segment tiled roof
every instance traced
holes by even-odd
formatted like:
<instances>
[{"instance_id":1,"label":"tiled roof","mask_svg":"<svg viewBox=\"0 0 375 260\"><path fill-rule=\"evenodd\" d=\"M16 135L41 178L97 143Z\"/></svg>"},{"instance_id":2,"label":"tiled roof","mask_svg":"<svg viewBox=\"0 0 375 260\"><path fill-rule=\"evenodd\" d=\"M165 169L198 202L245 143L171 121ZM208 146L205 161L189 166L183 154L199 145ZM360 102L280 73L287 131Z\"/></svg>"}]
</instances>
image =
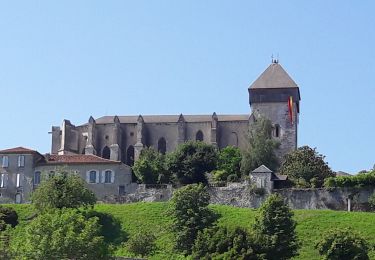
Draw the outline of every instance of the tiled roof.
<instances>
[{"instance_id":1,"label":"tiled roof","mask_svg":"<svg viewBox=\"0 0 375 260\"><path fill-rule=\"evenodd\" d=\"M177 123L179 119L180 115L142 115L145 123ZM185 122L212 122L212 115L183 115ZM241 115L217 115L219 121L245 121L249 120L250 115L243 114ZM137 123L138 116L118 116L120 123ZM104 116L96 119L96 124L109 124L114 122L114 116Z\"/></svg>"},{"instance_id":2,"label":"tiled roof","mask_svg":"<svg viewBox=\"0 0 375 260\"><path fill-rule=\"evenodd\" d=\"M31 154L38 153L37 151L22 147L16 147L14 148L7 149L3 150L0 150L0 154Z\"/></svg>"},{"instance_id":3,"label":"tiled roof","mask_svg":"<svg viewBox=\"0 0 375 260\"><path fill-rule=\"evenodd\" d=\"M52 155L46 154L48 155L45 155L46 160L45 164L117 164L122 163L119 161L115 161L106 159L93 155Z\"/></svg>"},{"instance_id":4,"label":"tiled roof","mask_svg":"<svg viewBox=\"0 0 375 260\"><path fill-rule=\"evenodd\" d=\"M252 171L252 173L273 173L271 170L264 165L262 165Z\"/></svg>"},{"instance_id":5,"label":"tiled roof","mask_svg":"<svg viewBox=\"0 0 375 260\"><path fill-rule=\"evenodd\" d=\"M297 84L294 81L282 67L280 64L276 63L272 63L254 82L249 88L251 89L284 88L298 88Z\"/></svg>"}]
</instances>

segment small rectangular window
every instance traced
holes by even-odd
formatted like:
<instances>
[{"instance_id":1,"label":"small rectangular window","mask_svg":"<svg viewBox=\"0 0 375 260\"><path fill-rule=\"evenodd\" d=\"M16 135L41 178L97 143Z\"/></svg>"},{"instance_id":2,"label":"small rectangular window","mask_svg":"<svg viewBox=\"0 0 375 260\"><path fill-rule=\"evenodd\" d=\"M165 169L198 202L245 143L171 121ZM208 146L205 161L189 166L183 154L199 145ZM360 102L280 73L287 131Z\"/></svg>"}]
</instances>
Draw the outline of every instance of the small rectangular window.
<instances>
[{"instance_id":1,"label":"small rectangular window","mask_svg":"<svg viewBox=\"0 0 375 260\"><path fill-rule=\"evenodd\" d=\"M16 176L16 185L17 189L19 187L21 187L21 175L19 172Z\"/></svg>"},{"instance_id":2,"label":"small rectangular window","mask_svg":"<svg viewBox=\"0 0 375 260\"><path fill-rule=\"evenodd\" d=\"M23 155L19 155L18 158L18 167L24 167L25 165L25 156Z\"/></svg>"},{"instance_id":3,"label":"small rectangular window","mask_svg":"<svg viewBox=\"0 0 375 260\"><path fill-rule=\"evenodd\" d=\"M104 183L111 183L112 176L112 172L108 170L109 171L105 171L105 178Z\"/></svg>"},{"instance_id":4,"label":"small rectangular window","mask_svg":"<svg viewBox=\"0 0 375 260\"><path fill-rule=\"evenodd\" d=\"M9 161L8 156L3 156L2 159L2 167L4 167L4 168L9 166Z\"/></svg>"},{"instance_id":5,"label":"small rectangular window","mask_svg":"<svg viewBox=\"0 0 375 260\"><path fill-rule=\"evenodd\" d=\"M34 173L34 185L39 185L41 180L41 172L38 171Z\"/></svg>"},{"instance_id":6,"label":"small rectangular window","mask_svg":"<svg viewBox=\"0 0 375 260\"><path fill-rule=\"evenodd\" d=\"M90 171L89 176L89 182L92 183L96 183L96 176L97 172L95 171Z\"/></svg>"}]
</instances>

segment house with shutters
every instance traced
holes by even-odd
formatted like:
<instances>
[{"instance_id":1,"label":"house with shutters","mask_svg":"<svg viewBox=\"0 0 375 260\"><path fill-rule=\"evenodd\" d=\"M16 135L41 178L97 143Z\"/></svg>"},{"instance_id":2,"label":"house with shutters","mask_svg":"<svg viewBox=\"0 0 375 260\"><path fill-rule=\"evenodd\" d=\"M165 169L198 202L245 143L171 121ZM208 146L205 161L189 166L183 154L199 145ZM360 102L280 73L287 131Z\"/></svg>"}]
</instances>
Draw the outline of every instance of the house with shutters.
<instances>
[{"instance_id":1,"label":"house with shutters","mask_svg":"<svg viewBox=\"0 0 375 260\"><path fill-rule=\"evenodd\" d=\"M31 193L41 182L45 178L54 174L58 171L64 171L73 173L78 175L85 180L85 185L93 191L99 200L106 200L110 197L124 194L131 188L132 177L130 167L121 162L102 158L94 155L53 155L47 154L43 155L36 151L22 147L17 147L0 151L0 203L23 203L29 201Z\"/></svg>"}]
</instances>

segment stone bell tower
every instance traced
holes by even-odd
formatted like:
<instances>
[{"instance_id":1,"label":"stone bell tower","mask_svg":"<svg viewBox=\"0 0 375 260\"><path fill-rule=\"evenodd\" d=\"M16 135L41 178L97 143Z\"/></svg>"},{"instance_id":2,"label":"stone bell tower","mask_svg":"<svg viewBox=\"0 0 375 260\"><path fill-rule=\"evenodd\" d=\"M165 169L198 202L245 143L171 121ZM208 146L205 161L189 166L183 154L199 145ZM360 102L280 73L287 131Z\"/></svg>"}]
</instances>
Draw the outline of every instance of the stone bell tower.
<instances>
[{"instance_id":1,"label":"stone bell tower","mask_svg":"<svg viewBox=\"0 0 375 260\"><path fill-rule=\"evenodd\" d=\"M280 160L287 153L297 148L297 141L300 105L300 94L299 87L278 62L278 60L272 60L271 64L248 89L249 93L249 101L252 112L255 116L261 115L271 120L273 127L273 137L280 142L280 149L276 152Z\"/></svg>"}]
</instances>

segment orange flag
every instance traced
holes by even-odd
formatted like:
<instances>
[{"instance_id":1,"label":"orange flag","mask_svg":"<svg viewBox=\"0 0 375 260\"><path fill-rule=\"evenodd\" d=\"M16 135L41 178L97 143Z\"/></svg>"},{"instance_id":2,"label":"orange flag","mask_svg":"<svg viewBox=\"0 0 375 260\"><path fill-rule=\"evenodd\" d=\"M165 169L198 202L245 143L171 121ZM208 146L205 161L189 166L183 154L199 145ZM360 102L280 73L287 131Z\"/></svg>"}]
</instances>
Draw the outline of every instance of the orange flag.
<instances>
[{"instance_id":1,"label":"orange flag","mask_svg":"<svg viewBox=\"0 0 375 260\"><path fill-rule=\"evenodd\" d=\"M291 95L288 100L288 103L289 115L291 123L293 124L293 98Z\"/></svg>"}]
</instances>

